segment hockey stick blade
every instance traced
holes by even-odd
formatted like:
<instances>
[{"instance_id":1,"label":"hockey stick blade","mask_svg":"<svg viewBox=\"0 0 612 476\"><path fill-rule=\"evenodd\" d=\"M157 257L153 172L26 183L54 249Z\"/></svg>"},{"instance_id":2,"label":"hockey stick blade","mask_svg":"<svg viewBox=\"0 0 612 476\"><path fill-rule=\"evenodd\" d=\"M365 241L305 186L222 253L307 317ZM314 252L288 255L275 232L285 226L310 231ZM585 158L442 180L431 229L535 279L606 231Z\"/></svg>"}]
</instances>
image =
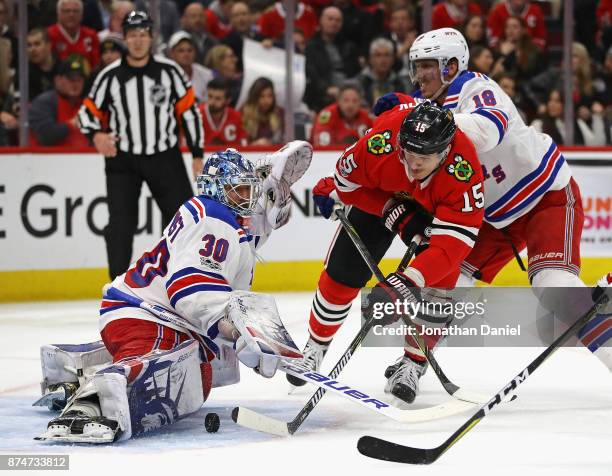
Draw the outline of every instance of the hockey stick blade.
<instances>
[{"instance_id":1,"label":"hockey stick blade","mask_svg":"<svg viewBox=\"0 0 612 476\"><path fill-rule=\"evenodd\" d=\"M379 413L401 423L421 423L444 418L458 414L473 409L475 405L468 402L461 401L456 399L452 399L441 404L425 408L414 410L401 410L394 407L387 408L386 411ZM288 436L294 434L299 427L286 422L262 414L245 407L237 407L232 410L232 418L237 424L250 429L279 436Z\"/></svg>"},{"instance_id":2,"label":"hockey stick blade","mask_svg":"<svg viewBox=\"0 0 612 476\"><path fill-rule=\"evenodd\" d=\"M484 405L445 441L436 448L417 448L402 445L371 436L363 436L358 440L357 449L361 454L376 459L411 464L430 464L434 462L464 436L492 411L510 394L515 392L518 386L524 382L536 369L597 313L609 300L607 294L603 293L597 299L593 306L549 346Z\"/></svg>"}]
</instances>

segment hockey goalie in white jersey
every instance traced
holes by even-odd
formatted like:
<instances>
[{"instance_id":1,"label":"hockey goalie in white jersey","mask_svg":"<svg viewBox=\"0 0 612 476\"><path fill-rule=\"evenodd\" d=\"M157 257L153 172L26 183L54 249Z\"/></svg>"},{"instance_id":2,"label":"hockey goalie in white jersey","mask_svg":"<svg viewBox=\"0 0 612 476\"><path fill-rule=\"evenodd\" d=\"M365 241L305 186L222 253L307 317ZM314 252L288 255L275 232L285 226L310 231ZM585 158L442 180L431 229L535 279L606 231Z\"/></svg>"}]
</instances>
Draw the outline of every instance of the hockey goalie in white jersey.
<instances>
[{"instance_id":1,"label":"hockey goalie in white jersey","mask_svg":"<svg viewBox=\"0 0 612 476\"><path fill-rule=\"evenodd\" d=\"M556 292L551 288L586 287L579 277L580 265L580 242L584 217L579 188L565 159L550 136L538 132L524 123L512 101L495 81L483 74L467 70L469 57L468 45L460 32L451 28L442 28L422 34L414 42L410 50L410 72L413 82L421 88L410 96L399 93L389 93L380 98L373 109L377 115L401 103L410 103L413 98L434 101L444 108L452 111L457 125L475 145L484 173L484 191L474 189L465 199L465 211L476 207L485 209L485 217L475 245L461 267L462 274L456 286L471 286L476 279L490 283L506 264L516 257L523 266L518 253L526 247L528 256L527 272L534 291L545 306L564 309L566 293ZM612 339L612 316L597 315L579 333L580 340L612 370L612 349L604 345ZM601 288L612 284L612 272L597 282Z\"/></svg>"},{"instance_id":2,"label":"hockey goalie in white jersey","mask_svg":"<svg viewBox=\"0 0 612 476\"><path fill-rule=\"evenodd\" d=\"M44 397L38 402L63 411L50 422L41 440L100 443L123 440L173 422L200 409L212 387L239 382L239 361L266 377L273 377L280 360L302 357L282 325L271 296L248 292L253 278L255 251L273 230L288 222L291 208L290 186L304 174L312 159L312 148L307 142L294 141L263 160L257 167L234 149L212 154L206 161L202 175L197 178L198 194L182 205L156 245L132 264L129 270L105 287L100 313L101 342L81 345L46 345L41 350ZM250 313L256 322L246 322Z\"/></svg>"}]
</instances>

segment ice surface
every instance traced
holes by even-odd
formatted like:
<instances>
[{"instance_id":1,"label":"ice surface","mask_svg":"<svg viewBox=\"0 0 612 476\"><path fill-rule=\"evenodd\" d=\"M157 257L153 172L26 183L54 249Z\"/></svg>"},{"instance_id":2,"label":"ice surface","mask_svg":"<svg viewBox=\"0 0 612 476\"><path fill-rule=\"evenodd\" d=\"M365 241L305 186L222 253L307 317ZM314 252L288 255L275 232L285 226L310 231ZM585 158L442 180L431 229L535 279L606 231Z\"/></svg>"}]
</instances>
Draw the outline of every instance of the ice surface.
<instances>
[{"instance_id":1,"label":"ice surface","mask_svg":"<svg viewBox=\"0 0 612 476\"><path fill-rule=\"evenodd\" d=\"M241 384L214 390L200 412L164 430L117 445L100 446L45 444L32 440L45 429L51 414L46 409L30 406L39 394L39 345L46 343L76 343L98 340L97 315L98 301L0 305L0 453L36 453L71 454L71 474L94 475L166 474L174 476L222 474L235 475L298 475L321 476L340 472L344 474L477 475L612 475L612 377L606 368L585 349L561 349L519 388L518 399L493 413L431 467L414 467L369 459L357 453L356 442L360 435L368 434L415 446L436 446L445 439L470 415L465 414L434 422L404 425L378 416L333 395L326 396L294 437L280 438L242 428L231 422L230 409L239 404L284 420L292 419L314 389L306 387L289 396L284 374L268 381L243 367ZM441 348L437 357L448 375L465 388L492 395L542 350L529 348L479 349ZM340 376L341 380L384 399L384 369L401 353L396 349L360 349ZM305 343L308 312L312 294L277 294L278 307L287 327L300 347ZM322 368L329 371L359 327L359 321L355 308L336 338ZM415 404L425 407L448 399L431 371L422 379L422 391ZM208 434L204 427L204 415L212 410L221 416L221 428L217 434Z\"/></svg>"}]
</instances>

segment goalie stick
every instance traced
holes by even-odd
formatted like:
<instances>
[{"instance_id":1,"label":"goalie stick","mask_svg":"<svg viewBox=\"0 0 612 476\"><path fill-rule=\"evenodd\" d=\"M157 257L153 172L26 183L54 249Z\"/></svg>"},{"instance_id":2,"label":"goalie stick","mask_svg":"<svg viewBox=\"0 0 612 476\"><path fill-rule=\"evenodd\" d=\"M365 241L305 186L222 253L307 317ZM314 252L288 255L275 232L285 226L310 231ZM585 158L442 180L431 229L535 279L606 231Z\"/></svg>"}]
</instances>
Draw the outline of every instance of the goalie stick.
<instances>
[{"instance_id":1,"label":"goalie stick","mask_svg":"<svg viewBox=\"0 0 612 476\"><path fill-rule=\"evenodd\" d=\"M485 404L444 442L435 448L417 448L402 445L371 436L364 436L359 439L357 445L358 451L365 456L381 460L411 464L430 464L434 462L500 404L503 399L513 392L549 357L596 314L610 299L604 292L596 300L593 306L548 347Z\"/></svg>"}]
</instances>

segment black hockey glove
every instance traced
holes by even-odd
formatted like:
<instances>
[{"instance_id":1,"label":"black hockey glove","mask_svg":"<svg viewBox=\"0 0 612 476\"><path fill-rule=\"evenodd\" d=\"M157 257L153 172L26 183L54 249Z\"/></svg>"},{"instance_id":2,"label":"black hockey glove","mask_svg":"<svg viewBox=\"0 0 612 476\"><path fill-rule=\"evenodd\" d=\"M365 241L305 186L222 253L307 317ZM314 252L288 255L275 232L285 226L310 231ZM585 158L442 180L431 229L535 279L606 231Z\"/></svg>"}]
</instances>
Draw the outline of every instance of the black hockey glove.
<instances>
[{"instance_id":1,"label":"black hockey glove","mask_svg":"<svg viewBox=\"0 0 612 476\"><path fill-rule=\"evenodd\" d=\"M385 209L382 220L385 226L389 230L398 234L404 243L408 246L416 234L425 235L426 228L432 224L433 217L414 200L404 199L393 203Z\"/></svg>"},{"instance_id":2,"label":"black hockey glove","mask_svg":"<svg viewBox=\"0 0 612 476\"><path fill-rule=\"evenodd\" d=\"M395 312L399 309L395 307L393 312L387 312L390 308L389 303L404 302L416 304L421 300L421 293L419 288L412 280L402 273L397 272L389 274L386 279L375 286L369 294L367 307L363 310L366 318L374 314L376 319L376 324L388 325L393 323L402 318L402 312ZM405 309L402 303L399 310Z\"/></svg>"}]
</instances>

